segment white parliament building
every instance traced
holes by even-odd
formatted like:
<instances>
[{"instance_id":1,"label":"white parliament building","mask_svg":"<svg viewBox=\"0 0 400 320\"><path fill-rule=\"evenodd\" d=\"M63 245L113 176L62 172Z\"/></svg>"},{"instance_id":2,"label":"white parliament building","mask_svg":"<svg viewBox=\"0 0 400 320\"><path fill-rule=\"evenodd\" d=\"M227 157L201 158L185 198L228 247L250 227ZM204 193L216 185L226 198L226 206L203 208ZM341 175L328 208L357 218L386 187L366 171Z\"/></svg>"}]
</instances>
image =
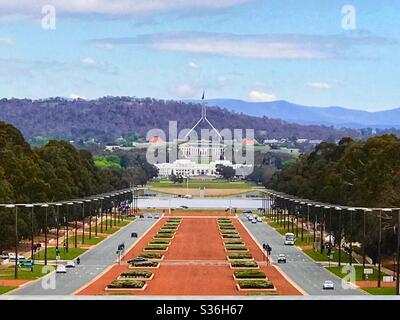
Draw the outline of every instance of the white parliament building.
<instances>
[{"instance_id":1,"label":"white parliament building","mask_svg":"<svg viewBox=\"0 0 400 320\"><path fill-rule=\"evenodd\" d=\"M222 138L220 134L207 118L206 106L204 103L203 105L201 118L187 134L185 138L189 137L191 132L202 122L207 122L220 139L219 141L199 140L178 142L178 159L171 163L163 163L155 164L159 171L159 177L168 177L172 175L180 175L188 177L198 177L202 176L213 177L218 177L217 168L219 166L229 166L236 170L236 176L245 176L252 172L252 165L232 164L230 160L225 160L225 156L227 145L222 142Z\"/></svg>"}]
</instances>

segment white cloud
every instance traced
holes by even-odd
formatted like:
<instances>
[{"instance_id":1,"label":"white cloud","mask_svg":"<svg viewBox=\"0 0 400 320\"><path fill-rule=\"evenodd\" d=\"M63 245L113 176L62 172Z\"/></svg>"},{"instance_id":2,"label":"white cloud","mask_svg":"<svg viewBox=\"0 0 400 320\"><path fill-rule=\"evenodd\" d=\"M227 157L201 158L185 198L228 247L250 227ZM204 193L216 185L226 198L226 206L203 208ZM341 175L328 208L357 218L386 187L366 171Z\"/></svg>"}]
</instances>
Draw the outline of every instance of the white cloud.
<instances>
[{"instance_id":1,"label":"white cloud","mask_svg":"<svg viewBox=\"0 0 400 320\"><path fill-rule=\"evenodd\" d=\"M188 63L189 67L196 69L199 68L199 65L192 61L191 61Z\"/></svg>"},{"instance_id":2,"label":"white cloud","mask_svg":"<svg viewBox=\"0 0 400 320\"><path fill-rule=\"evenodd\" d=\"M309 87L319 89L330 89L331 87L331 85L327 83L323 82L308 82L307 85Z\"/></svg>"},{"instance_id":3,"label":"white cloud","mask_svg":"<svg viewBox=\"0 0 400 320\"><path fill-rule=\"evenodd\" d=\"M15 15L16 12L21 15L36 16L40 15L41 9L44 5L54 5L58 14L96 14L118 16L142 16L189 10L204 10L215 11L255 1L255 0L159 0L87 0L85 1L79 0L0 0L0 15Z\"/></svg>"},{"instance_id":4,"label":"white cloud","mask_svg":"<svg viewBox=\"0 0 400 320\"><path fill-rule=\"evenodd\" d=\"M115 45L125 45L130 44L141 45L158 50L163 51L181 52L193 54L202 54L235 57L253 58L260 59L283 59L288 60L311 59L347 58L353 56L352 48L367 45L373 45L380 46L397 44L398 42L392 39L363 35L345 36L347 35L326 35L276 34L265 34L261 35L247 34L234 34L218 33L196 32L178 32L176 33L164 33L140 35L136 37L129 38L116 38L94 39L90 41L97 43L111 43Z\"/></svg>"},{"instance_id":5,"label":"white cloud","mask_svg":"<svg viewBox=\"0 0 400 320\"><path fill-rule=\"evenodd\" d=\"M190 84L180 84L176 89L176 93L179 98L190 98L194 97L197 91L197 90L193 88Z\"/></svg>"},{"instance_id":6,"label":"white cloud","mask_svg":"<svg viewBox=\"0 0 400 320\"><path fill-rule=\"evenodd\" d=\"M258 102L265 102L276 101L277 99L277 97L273 94L254 90L250 92L249 95L250 100Z\"/></svg>"},{"instance_id":7,"label":"white cloud","mask_svg":"<svg viewBox=\"0 0 400 320\"><path fill-rule=\"evenodd\" d=\"M84 58L82 61L83 64L87 66L96 66L97 63L96 62L93 58L87 57L88 58Z\"/></svg>"},{"instance_id":8,"label":"white cloud","mask_svg":"<svg viewBox=\"0 0 400 320\"><path fill-rule=\"evenodd\" d=\"M226 84L227 80L228 79L224 76L220 76L217 78L217 82L220 86L224 86Z\"/></svg>"},{"instance_id":9,"label":"white cloud","mask_svg":"<svg viewBox=\"0 0 400 320\"><path fill-rule=\"evenodd\" d=\"M114 46L110 43L101 43L97 44L97 48L98 47L102 49L105 49L110 50L114 48Z\"/></svg>"},{"instance_id":10,"label":"white cloud","mask_svg":"<svg viewBox=\"0 0 400 320\"><path fill-rule=\"evenodd\" d=\"M10 46L14 44L13 40L11 38L5 37L0 37L0 45L5 45Z\"/></svg>"}]
</instances>

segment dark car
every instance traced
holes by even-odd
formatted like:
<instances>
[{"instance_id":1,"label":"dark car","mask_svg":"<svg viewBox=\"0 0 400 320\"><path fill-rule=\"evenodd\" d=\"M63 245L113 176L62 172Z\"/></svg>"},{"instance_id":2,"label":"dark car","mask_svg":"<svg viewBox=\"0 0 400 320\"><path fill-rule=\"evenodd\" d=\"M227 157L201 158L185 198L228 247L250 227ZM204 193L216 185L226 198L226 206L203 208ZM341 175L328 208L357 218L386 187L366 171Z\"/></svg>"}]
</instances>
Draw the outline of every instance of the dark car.
<instances>
[{"instance_id":1,"label":"dark car","mask_svg":"<svg viewBox=\"0 0 400 320\"><path fill-rule=\"evenodd\" d=\"M134 263L143 262L147 261L147 259L142 257L136 257L136 258L128 260L128 263Z\"/></svg>"},{"instance_id":2,"label":"dark car","mask_svg":"<svg viewBox=\"0 0 400 320\"><path fill-rule=\"evenodd\" d=\"M138 217L143 218L144 218L144 215L142 214Z\"/></svg>"}]
</instances>

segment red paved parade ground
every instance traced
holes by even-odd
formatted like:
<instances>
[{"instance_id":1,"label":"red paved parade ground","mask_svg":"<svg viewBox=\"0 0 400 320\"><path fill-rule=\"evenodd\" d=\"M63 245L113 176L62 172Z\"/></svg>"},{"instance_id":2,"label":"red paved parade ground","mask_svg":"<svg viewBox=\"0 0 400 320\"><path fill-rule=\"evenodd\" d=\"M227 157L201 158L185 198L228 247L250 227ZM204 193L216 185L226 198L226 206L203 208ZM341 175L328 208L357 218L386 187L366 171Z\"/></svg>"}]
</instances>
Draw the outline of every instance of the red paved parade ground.
<instances>
[{"instance_id":1,"label":"red paved parade ground","mask_svg":"<svg viewBox=\"0 0 400 320\"><path fill-rule=\"evenodd\" d=\"M238 291L233 276L233 271L229 266L217 222L218 215L185 213L179 213L178 215L184 217L179 228L166 253L163 261L158 269L142 269L154 272L154 278L148 282L147 288L143 291L125 291L133 295L213 295L245 295L246 293ZM93 282L79 292L78 295L99 295L110 294L104 289L107 285L118 277L120 273L128 270L127 263L120 265L115 265ZM302 294L273 266L264 265L260 266L277 289L276 295L298 295ZM245 243L256 261L261 262L265 261L265 257L261 249L237 219L231 218ZM136 257L165 222L168 217L164 217L152 227L126 255L124 261Z\"/></svg>"}]
</instances>

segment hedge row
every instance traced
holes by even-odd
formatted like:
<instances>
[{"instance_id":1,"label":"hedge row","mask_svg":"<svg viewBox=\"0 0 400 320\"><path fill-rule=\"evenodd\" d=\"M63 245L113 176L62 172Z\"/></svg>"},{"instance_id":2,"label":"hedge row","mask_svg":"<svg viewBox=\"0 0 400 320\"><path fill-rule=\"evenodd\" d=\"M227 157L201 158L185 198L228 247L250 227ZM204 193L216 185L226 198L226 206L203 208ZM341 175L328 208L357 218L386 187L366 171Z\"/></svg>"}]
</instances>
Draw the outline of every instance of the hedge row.
<instances>
[{"instance_id":1,"label":"hedge row","mask_svg":"<svg viewBox=\"0 0 400 320\"><path fill-rule=\"evenodd\" d=\"M245 268L258 267L258 266L257 262L249 260L244 260L246 261L234 261L230 262L231 266L236 268L243 267Z\"/></svg>"},{"instance_id":2,"label":"hedge row","mask_svg":"<svg viewBox=\"0 0 400 320\"><path fill-rule=\"evenodd\" d=\"M139 270L132 270L125 272L121 273L121 275L120 276L124 278L150 278L153 274L153 273L149 271Z\"/></svg>"},{"instance_id":3,"label":"hedge row","mask_svg":"<svg viewBox=\"0 0 400 320\"><path fill-rule=\"evenodd\" d=\"M235 250L245 251L249 249L244 245L225 245L226 250L232 251Z\"/></svg>"},{"instance_id":4,"label":"hedge row","mask_svg":"<svg viewBox=\"0 0 400 320\"><path fill-rule=\"evenodd\" d=\"M252 257L251 253L229 253L228 255L229 259L236 260L252 259Z\"/></svg>"},{"instance_id":5,"label":"hedge row","mask_svg":"<svg viewBox=\"0 0 400 320\"><path fill-rule=\"evenodd\" d=\"M145 283L144 281L136 280L114 280L108 286L109 289L139 289L144 287Z\"/></svg>"},{"instance_id":6,"label":"hedge row","mask_svg":"<svg viewBox=\"0 0 400 320\"><path fill-rule=\"evenodd\" d=\"M236 278L241 279L259 279L263 278L268 280L265 273L262 271L252 269L254 270L238 270L234 271L234 274Z\"/></svg>"},{"instance_id":7,"label":"hedge row","mask_svg":"<svg viewBox=\"0 0 400 320\"><path fill-rule=\"evenodd\" d=\"M161 259L163 256L163 254L159 253L150 253L144 252L139 255L139 257L141 257L147 259Z\"/></svg>"},{"instance_id":8,"label":"hedge row","mask_svg":"<svg viewBox=\"0 0 400 320\"><path fill-rule=\"evenodd\" d=\"M239 283L240 288L243 289L273 289L274 287L271 281L267 280L240 280Z\"/></svg>"},{"instance_id":9,"label":"hedge row","mask_svg":"<svg viewBox=\"0 0 400 320\"><path fill-rule=\"evenodd\" d=\"M136 262L132 264L131 265L131 266L136 267L156 267L160 264L157 262L149 261L146 261L142 262Z\"/></svg>"}]
</instances>

